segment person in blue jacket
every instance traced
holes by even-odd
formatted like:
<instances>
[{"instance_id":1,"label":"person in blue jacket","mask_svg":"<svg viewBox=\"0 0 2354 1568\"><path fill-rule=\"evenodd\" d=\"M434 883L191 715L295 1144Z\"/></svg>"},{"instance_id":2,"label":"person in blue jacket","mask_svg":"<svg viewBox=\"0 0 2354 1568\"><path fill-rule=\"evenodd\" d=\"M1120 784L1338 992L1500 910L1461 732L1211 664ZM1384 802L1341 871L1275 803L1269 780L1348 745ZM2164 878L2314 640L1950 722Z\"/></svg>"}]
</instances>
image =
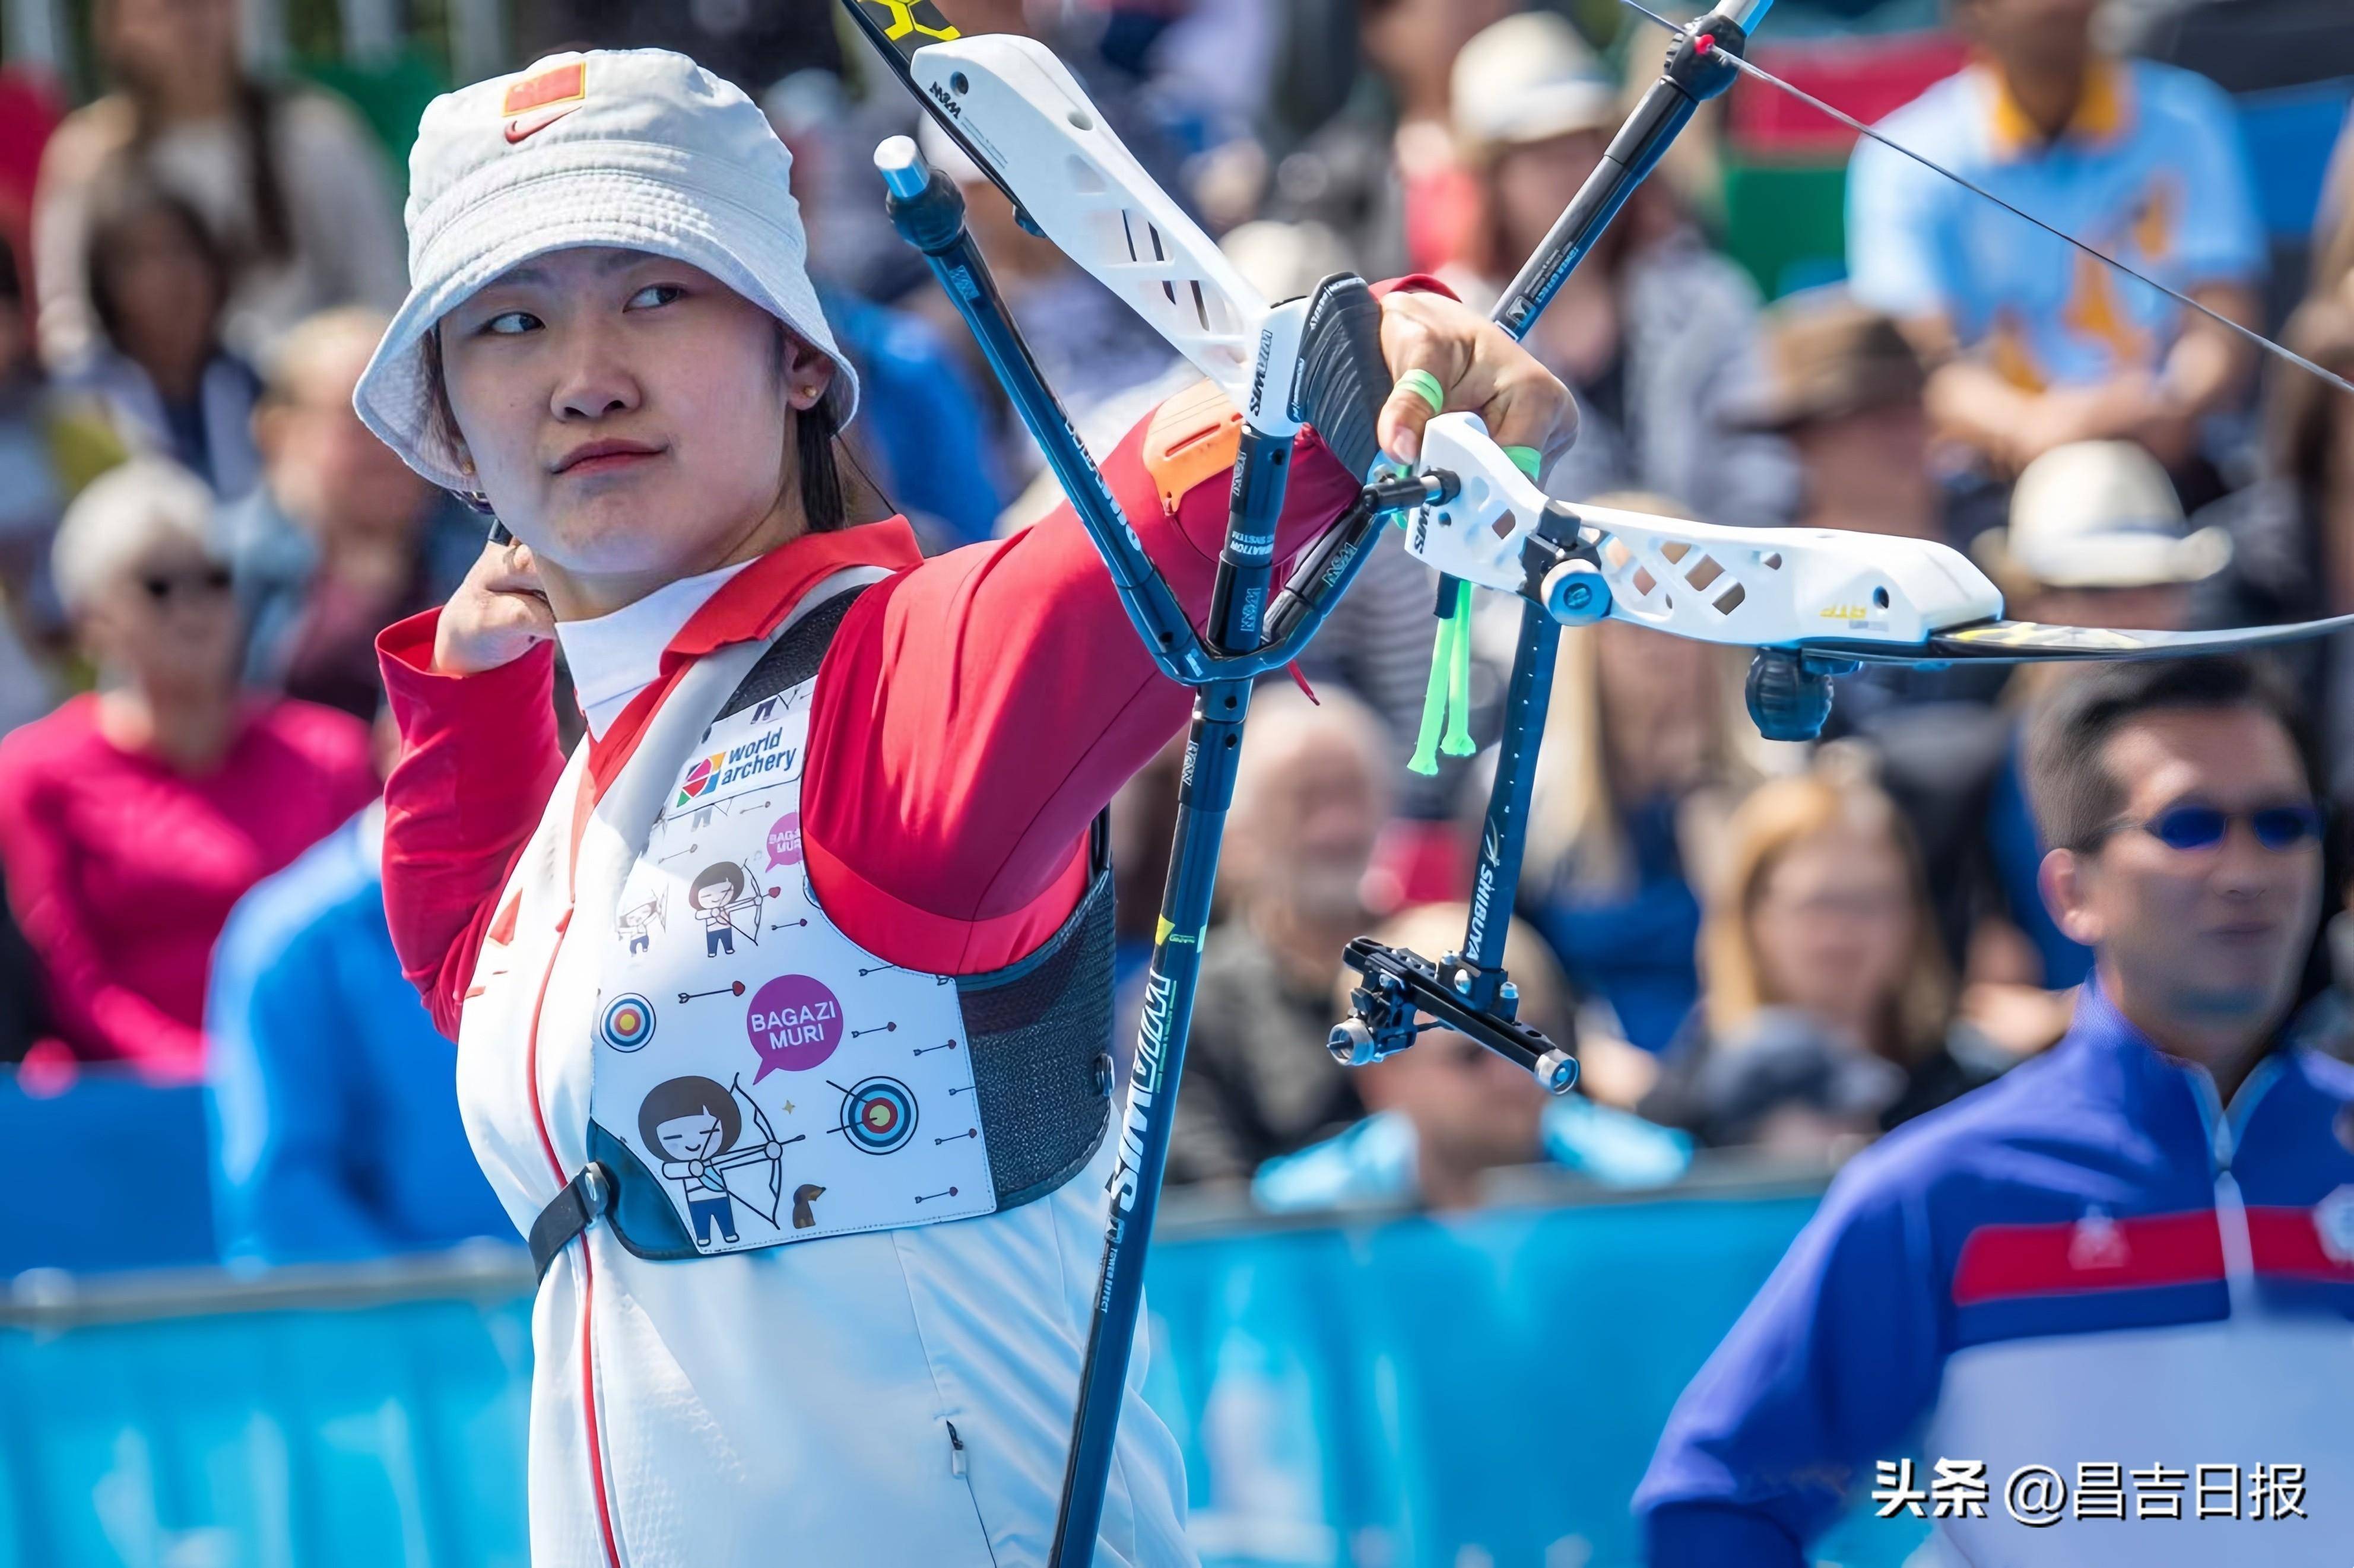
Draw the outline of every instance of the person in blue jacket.
<instances>
[{"instance_id":1,"label":"person in blue jacket","mask_svg":"<svg viewBox=\"0 0 2354 1568\"><path fill-rule=\"evenodd\" d=\"M919 314L875 303L844 290L820 286L821 305L860 373L863 390L876 415L863 438L873 443L867 455L880 469L864 476L884 490L889 503L918 524L920 540L930 554L991 537L1006 496L1006 482L987 440L981 403L965 368L938 331Z\"/></svg>"},{"instance_id":2,"label":"person in blue jacket","mask_svg":"<svg viewBox=\"0 0 2354 1568\"><path fill-rule=\"evenodd\" d=\"M358 1258L451 1246L475 1236L517 1240L468 1145L456 1104L454 1054L402 974L387 929L381 880L382 805L378 801L238 902L215 951L207 1007L207 1086L216 1227L225 1257L270 1264Z\"/></svg>"},{"instance_id":3,"label":"person in blue jacket","mask_svg":"<svg viewBox=\"0 0 2354 1568\"><path fill-rule=\"evenodd\" d=\"M1652 1564L1796 1564L1844 1509L1869 1496L1878 1515L1933 1520L1929 1563L2293 1568L2354 1562L2354 1072L2282 1039L2322 898L2320 821L2292 696L2265 666L2214 661L2107 666L2073 683L2037 717L2027 747L2031 798L2048 843L2041 887L2060 927L2095 954L2069 1034L2051 1051L1963 1100L1909 1123L1850 1162L1761 1292L1678 1402L1635 1500Z\"/></svg>"}]
</instances>

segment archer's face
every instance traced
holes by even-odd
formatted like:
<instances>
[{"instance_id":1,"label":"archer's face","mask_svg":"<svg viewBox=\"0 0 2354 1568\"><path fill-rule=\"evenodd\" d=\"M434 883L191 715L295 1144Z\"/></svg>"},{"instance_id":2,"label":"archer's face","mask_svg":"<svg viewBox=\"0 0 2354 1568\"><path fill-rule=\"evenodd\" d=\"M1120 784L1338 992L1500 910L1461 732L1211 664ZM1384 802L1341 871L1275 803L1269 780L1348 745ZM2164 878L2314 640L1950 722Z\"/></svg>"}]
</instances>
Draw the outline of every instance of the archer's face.
<instances>
[{"instance_id":1,"label":"archer's face","mask_svg":"<svg viewBox=\"0 0 2354 1568\"><path fill-rule=\"evenodd\" d=\"M832 364L790 336L763 310L697 268L640 251L583 247L537 258L502 275L440 321L448 399L481 488L510 530L545 561L577 578L666 577L708 568L754 533L780 504L789 504L789 387L824 387ZM589 457L591 443L613 443L623 449Z\"/></svg>"}]
</instances>

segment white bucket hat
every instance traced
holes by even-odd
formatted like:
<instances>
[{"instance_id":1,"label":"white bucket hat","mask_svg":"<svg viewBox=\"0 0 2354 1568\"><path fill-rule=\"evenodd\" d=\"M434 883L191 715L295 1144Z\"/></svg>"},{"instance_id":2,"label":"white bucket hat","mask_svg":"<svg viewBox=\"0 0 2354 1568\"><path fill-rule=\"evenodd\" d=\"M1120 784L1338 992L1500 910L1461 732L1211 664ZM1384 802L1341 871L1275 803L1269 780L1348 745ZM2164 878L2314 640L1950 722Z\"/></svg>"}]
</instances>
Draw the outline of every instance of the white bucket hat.
<instances>
[{"instance_id":1,"label":"white bucket hat","mask_svg":"<svg viewBox=\"0 0 2354 1568\"><path fill-rule=\"evenodd\" d=\"M2216 524L2190 532L2182 507L2164 470L2146 450L2133 442L2105 440L2065 444L2042 454L2022 470L2013 489L2007 527L1988 530L1973 546L1973 554L1996 579L2023 579L2052 588L2124 588L2200 582L2223 568L2232 556L2230 534Z\"/></svg>"},{"instance_id":2,"label":"white bucket hat","mask_svg":"<svg viewBox=\"0 0 2354 1568\"><path fill-rule=\"evenodd\" d=\"M1505 146L1535 143L1576 132L1616 126L1621 89L1575 29L1558 15L1539 11L1516 14L1497 22L1472 37L1457 55L1450 72L1451 113L1458 140L1474 155L1485 155Z\"/></svg>"},{"instance_id":3,"label":"white bucket hat","mask_svg":"<svg viewBox=\"0 0 2354 1568\"><path fill-rule=\"evenodd\" d=\"M419 473L451 491L474 488L431 431L421 340L441 316L507 270L546 252L594 245L642 250L695 265L771 313L835 364L827 402L839 425L847 422L857 406L856 376L833 341L806 270L806 239L789 179L792 157L758 106L737 89L673 51L644 49L553 54L512 75L483 80L439 97L426 109L410 157L410 191L406 206L410 291L382 338L353 396L358 417Z\"/></svg>"}]
</instances>

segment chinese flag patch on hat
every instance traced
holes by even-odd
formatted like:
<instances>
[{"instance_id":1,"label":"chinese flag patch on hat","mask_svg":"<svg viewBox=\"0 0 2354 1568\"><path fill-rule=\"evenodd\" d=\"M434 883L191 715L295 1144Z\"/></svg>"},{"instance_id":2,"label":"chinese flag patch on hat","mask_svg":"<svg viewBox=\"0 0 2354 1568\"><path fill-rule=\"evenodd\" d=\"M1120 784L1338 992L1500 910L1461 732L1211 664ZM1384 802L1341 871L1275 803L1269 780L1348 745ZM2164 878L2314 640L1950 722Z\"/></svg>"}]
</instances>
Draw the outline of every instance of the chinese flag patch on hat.
<instances>
[{"instance_id":1,"label":"chinese flag patch on hat","mask_svg":"<svg viewBox=\"0 0 2354 1568\"><path fill-rule=\"evenodd\" d=\"M575 60L512 83L504 95L501 112L505 119L504 134L509 144L518 143L578 107L585 99L585 60Z\"/></svg>"}]
</instances>

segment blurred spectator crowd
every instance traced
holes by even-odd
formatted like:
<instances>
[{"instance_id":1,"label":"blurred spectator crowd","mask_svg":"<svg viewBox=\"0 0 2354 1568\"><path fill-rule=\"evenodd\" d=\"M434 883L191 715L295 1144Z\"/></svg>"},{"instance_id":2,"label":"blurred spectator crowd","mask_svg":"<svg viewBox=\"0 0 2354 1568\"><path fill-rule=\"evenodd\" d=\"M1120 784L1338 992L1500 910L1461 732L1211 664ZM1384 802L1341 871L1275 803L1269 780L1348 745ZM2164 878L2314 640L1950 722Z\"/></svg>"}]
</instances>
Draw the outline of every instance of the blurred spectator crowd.
<instances>
[{"instance_id":1,"label":"blurred spectator crowd","mask_svg":"<svg viewBox=\"0 0 2354 1568\"><path fill-rule=\"evenodd\" d=\"M30 1085L105 1068L207 1089L222 1245L265 1261L362 1255L506 1232L466 1151L451 1087L453 1059L399 974L381 913L376 791L387 758L375 633L449 594L479 549L484 520L411 473L357 423L349 396L403 283L402 143L306 75L253 69L237 0L96 0L87 102L23 59L1 71L0 384L0 1052ZM1458 943L1519 609L1496 599L1474 617L1473 760L1408 773L1431 658L1436 579L1389 535L1292 679L1276 676L1248 726L1172 1153L1172 1180L1247 1189L1262 1206L1479 1202L1487 1170L1548 1160L1614 1187L1673 1181L1698 1149L1747 1148L1825 1163L1988 1081L2058 1038L2088 961L2044 911L2018 736L2068 675L2053 666L1864 673L1843 682L1824 742L1765 744L1743 711L1744 655L1611 620L1562 638L1509 952L1525 1018L1580 1048L1582 1092L1563 1101L1451 1033L1356 1075L1321 1048L1347 1001L1340 948L1372 929L1435 959ZM1743 86L1700 121L1542 317L1529 343L1576 395L1579 440L1544 477L1553 496L1723 523L1864 530L1948 542L1982 565L2017 618L2122 628L2225 626L2354 611L2354 402L1924 168ZM971 0L947 7L970 31L1024 29L1054 44L1140 155L1272 298L1332 271L1427 275L1484 309L1590 173L1667 40L1612 5L1478 0ZM2343 122L2354 58L2208 48L2225 2L1786 0L1757 55L2027 210L2340 373L2354 374L2354 133L2295 191L2258 160L2289 92L2323 80L2322 143ZM830 0L767 6L523 5L512 64L552 48L663 43L693 52L758 98L790 146L826 310L867 391L849 442L873 516L904 511L932 551L1018 529L1053 500L1052 480L928 274L889 230L867 154L919 115L836 31ZM1118 300L1035 236L952 146L930 135L1049 378L1101 448L1190 375ZM1148 957L1174 810L1175 747L1117 802L1124 991ZM2338 804L2354 799L2354 635L2290 653ZM2354 1034L2354 928L2341 916L2311 964L2308 1034L2342 1054ZM2348 32L2334 0L2263 7L2282 27Z\"/></svg>"}]
</instances>

